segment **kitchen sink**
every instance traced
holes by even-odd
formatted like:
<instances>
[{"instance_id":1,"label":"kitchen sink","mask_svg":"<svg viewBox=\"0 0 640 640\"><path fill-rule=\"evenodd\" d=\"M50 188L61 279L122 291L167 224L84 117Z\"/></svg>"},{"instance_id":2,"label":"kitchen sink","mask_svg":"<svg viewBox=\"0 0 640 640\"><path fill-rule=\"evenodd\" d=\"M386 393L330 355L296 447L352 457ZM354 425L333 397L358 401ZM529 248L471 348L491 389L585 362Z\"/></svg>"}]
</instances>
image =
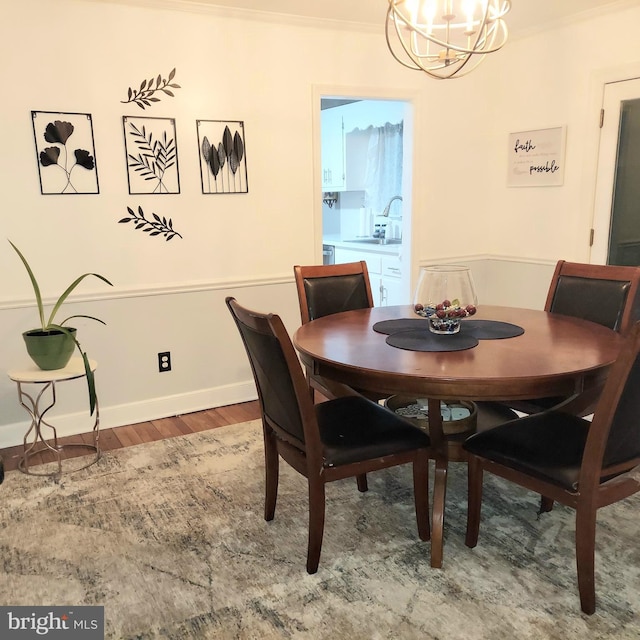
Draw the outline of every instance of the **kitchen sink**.
<instances>
[{"instance_id":1,"label":"kitchen sink","mask_svg":"<svg viewBox=\"0 0 640 640\"><path fill-rule=\"evenodd\" d=\"M398 245L402 244L402 240L398 239L389 239L367 238L360 238L358 239L346 240L345 242L361 244L389 245Z\"/></svg>"}]
</instances>

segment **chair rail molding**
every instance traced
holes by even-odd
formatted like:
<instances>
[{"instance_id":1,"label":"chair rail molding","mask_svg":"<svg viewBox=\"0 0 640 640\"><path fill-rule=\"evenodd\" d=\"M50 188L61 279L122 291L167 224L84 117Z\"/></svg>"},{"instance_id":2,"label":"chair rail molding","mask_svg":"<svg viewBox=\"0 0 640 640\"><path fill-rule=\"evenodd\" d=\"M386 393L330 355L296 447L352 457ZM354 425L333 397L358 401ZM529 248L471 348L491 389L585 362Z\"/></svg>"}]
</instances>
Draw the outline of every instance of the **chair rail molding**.
<instances>
[{"instance_id":1,"label":"chair rail molding","mask_svg":"<svg viewBox=\"0 0 640 640\"><path fill-rule=\"evenodd\" d=\"M293 275L257 277L235 280L219 280L207 282L198 282L170 285L161 285L149 287L133 287L120 289L109 293L82 294L68 297L69 303L116 300L120 299L178 295L204 292L209 291L222 291L243 288L260 287L293 283ZM32 298L0 300L0 311L4 310L26 308L34 306ZM44 306L54 304L57 298L52 296L43 298Z\"/></svg>"}]
</instances>

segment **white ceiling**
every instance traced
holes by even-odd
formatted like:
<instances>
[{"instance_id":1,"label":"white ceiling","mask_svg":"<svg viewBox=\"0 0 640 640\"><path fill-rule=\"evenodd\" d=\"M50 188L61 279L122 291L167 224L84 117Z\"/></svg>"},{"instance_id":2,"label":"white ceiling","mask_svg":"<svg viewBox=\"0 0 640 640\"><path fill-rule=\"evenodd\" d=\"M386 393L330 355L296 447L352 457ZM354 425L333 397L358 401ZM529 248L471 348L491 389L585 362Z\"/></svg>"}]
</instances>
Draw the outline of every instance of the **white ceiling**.
<instances>
[{"instance_id":1,"label":"white ceiling","mask_svg":"<svg viewBox=\"0 0 640 640\"><path fill-rule=\"evenodd\" d=\"M388 0L197 0L200 5L213 5L271 13L354 22L375 25L383 24L388 4ZM512 8L507 17L510 31L515 35L520 35L569 20L574 20L592 16L627 6L640 4L640 0L512 0ZM193 0L183 0L188 3Z\"/></svg>"}]
</instances>

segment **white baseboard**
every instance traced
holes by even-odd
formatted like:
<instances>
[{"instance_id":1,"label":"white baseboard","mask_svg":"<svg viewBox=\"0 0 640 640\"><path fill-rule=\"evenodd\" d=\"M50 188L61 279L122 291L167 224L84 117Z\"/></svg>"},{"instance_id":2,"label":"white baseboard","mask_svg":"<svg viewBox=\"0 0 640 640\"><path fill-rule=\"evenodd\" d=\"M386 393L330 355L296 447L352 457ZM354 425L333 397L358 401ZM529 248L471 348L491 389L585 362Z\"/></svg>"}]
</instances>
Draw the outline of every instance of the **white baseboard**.
<instances>
[{"instance_id":1,"label":"white baseboard","mask_svg":"<svg viewBox=\"0 0 640 640\"><path fill-rule=\"evenodd\" d=\"M104 429L133 424L254 400L257 396L254 381L242 383L141 401L124 405L111 406L100 410L100 428ZM72 413L48 416L48 421L55 426L58 438L89 432L93 426L93 418L89 418L88 412ZM23 444L23 440L31 422L27 418L25 421L0 426L0 449ZM45 438L51 431L45 427Z\"/></svg>"}]
</instances>

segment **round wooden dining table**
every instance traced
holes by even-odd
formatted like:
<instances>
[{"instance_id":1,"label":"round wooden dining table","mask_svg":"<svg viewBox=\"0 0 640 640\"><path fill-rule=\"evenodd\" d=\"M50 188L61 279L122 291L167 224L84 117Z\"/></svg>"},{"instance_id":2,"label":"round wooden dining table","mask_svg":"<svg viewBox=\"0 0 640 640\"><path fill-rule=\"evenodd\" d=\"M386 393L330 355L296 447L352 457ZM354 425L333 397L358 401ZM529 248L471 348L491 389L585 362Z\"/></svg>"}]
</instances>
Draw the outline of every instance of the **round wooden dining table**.
<instances>
[{"instance_id":1,"label":"round wooden dining table","mask_svg":"<svg viewBox=\"0 0 640 640\"><path fill-rule=\"evenodd\" d=\"M404 319L419 320L411 305L354 310L326 316L302 325L294 334L293 342L308 372L363 392L392 395L397 394L428 398L429 427L436 466L432 518L431 566L442 566L444 516L447 467L447 448L442 431L440 400L455 398L467 400L511 400L561 396L566 397L600 387L619 351L622 339L619 334L605 327L585 320L538 310L486 305L480 306L473 320L488 320L515 325L525 330L521 335L497 339L480 339L476 346L454 351L418 351L387 344L388 334L374 330L374 325L384 321ZM428 331L427 319L411 323ZM461 335L465 330L466 318L462 322ZM451 336L441 336L438 340L445 341Z\"/></svg>"}]
</instances>

